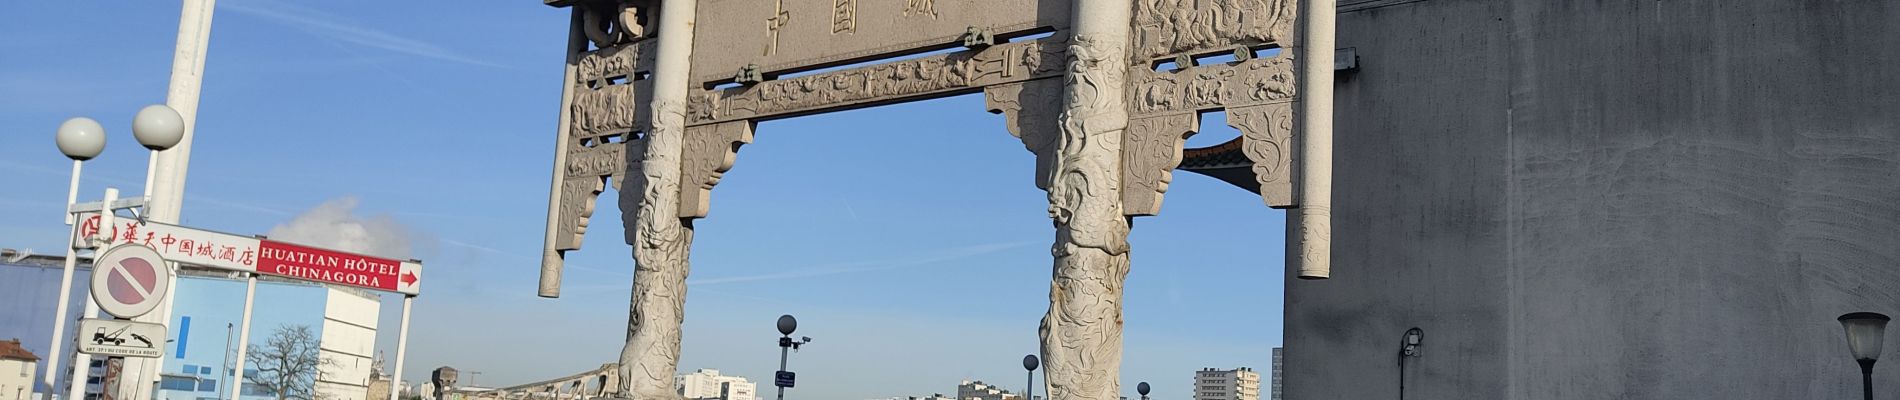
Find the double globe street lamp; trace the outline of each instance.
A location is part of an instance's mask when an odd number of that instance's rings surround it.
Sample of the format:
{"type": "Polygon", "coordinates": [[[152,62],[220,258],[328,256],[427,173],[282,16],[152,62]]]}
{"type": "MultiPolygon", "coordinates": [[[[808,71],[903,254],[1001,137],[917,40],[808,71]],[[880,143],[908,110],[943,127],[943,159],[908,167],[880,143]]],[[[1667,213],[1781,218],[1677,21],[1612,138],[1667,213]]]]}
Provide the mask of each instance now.
{"type": "MultiPolygon", "coordinates": [[[[55,143],[61,153],[73,161],[66,207],[62,212],[64,224],[69,225],[69,238],[77,237],[79,226],[71,211],[76,200],[83,162],[95,158],[103,152],[107,141],[106,129],[94,119],[82,117],[65,120],[56,131],[55,143]]],[[[151,105],[143,108],[134,116],[132,127],[135,139],[143,146],[153,151],[161,151],[173,147],[182,140],[185,129],[182,116],[170,107],[163,105],[151,105]]],[[[66,319],[76,260],[76,250],[70,243],[67,247],[53,329],[45,382],[48,388],[56,387],[58,364],[66,319]]],[[[84,379],[76,374],[75,379],[84,379]]]]}

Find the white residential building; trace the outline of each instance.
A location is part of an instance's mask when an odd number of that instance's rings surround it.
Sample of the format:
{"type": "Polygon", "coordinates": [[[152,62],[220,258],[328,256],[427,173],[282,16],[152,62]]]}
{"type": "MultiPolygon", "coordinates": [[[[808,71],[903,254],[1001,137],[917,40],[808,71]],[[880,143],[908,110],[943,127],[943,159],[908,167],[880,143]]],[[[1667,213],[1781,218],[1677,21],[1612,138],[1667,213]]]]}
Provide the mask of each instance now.
{"type": "Polygon", "coordinates": [[[0,342],[0,400],[26,400],[35,398],[34,389],[37,365],[40,358],[22,347],[21,343],[17,338],[8,341],[0,342]]]}
{"type": "Polygon", "coordinates": [[[1193,384],[1194,390],[1194,400],[1259,400],[1259,374],[1246,366],[1230,370],[1218,370],[1211,367],[1196,371],[1193,384]]]}
{"type": "Polygon", "coordinates": [[[677,376],[676,381],[677,392],[687,400],[756,400],[756,385],[742,377],[720,375],[719,371],[715,369],[700,369],[693,373],[677,376]]]}
{"type": "Polygon", "coordinates": [[[979,381],[964,380],[958,387],[956,400],[1018,400],[1021,398],[1020,394],[1010,393],[1003,390],[999,387],[992,386],[979,381]]]}

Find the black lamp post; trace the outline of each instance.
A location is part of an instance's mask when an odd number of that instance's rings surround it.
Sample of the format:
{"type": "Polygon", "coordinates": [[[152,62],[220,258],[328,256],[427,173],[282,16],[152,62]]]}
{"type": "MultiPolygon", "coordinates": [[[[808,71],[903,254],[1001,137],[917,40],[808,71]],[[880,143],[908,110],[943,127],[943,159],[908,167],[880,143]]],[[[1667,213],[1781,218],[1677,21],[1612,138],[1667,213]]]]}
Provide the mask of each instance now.
{"type": "Polygon", "coordinates": [[[1137,391],[1140,396],[1141,400],[1149,400],[1150,387],[1147,382],[1140,382],[1137,386],[1137,391]]]}
{"type": "Polygon", "coordinates": [[[803,337],[799,340],[794,340],[789,336],[797,329],[797,320],[790,314],[779,317],[775,325],[782,336],[778,342],[781,349],[780,367],[775,374],[775,385],[777,389],[777,400],[784,400],[784,389],[795,386],[795,374],[787,369],[787,362],[789,351],[798,349],[801,345],[811,343],[810,337],[803,337]]]}
{"type": "Polygon", "coordinates": [[[1871,373],[1876,361],[1882,350],[1882,342],[1884,338],[1884,329],[1890,318],[1885,315],[1869,312],[1855,312],[1842,315],[1838,319],[1845,329],[1850,352],[1862,369],[1864,400],[1873,400],[1872,392],[1871,373]]]}
{"type": "Polygon", "coordinates": [[[1033,372],[1040,366],[1040,360],[1035,354],[1025,356],[1022,360],[1022,365],[1027,371],[1028,381],[1025,388],[1025,394],[1022,400],[1035,400],[1033,395],[1034,393],[1033,386],[1034,376],[1033,372]]]}

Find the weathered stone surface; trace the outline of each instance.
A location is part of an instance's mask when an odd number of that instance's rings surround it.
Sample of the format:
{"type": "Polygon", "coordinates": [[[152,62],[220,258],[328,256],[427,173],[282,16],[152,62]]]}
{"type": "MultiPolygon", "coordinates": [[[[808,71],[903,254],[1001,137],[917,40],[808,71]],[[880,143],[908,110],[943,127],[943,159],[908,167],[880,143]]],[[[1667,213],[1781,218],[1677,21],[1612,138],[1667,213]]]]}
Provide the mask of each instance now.
{"type": "Polygon", "coordinates": [[[1164,194],[1172,180],[1172,171],[1180,164],[1185,140],[1200,130],[1199,116],[1193,112],[1134,119],[1129,122],[1122,153],[1121,197],[1124,215],[1155,215],[1159,213],[1164,194]]]}
{"type": "Polygon", "coordinates": [[[1255,47],[1274,43],[1285,47],[1293,43],[1294,26],[1296,14],[1295,0],[1135,0],[1135,56],[1138,62],[1170,58],[1179,55],[1195,55],[1238,47],[1255,47]]]}
{"type": "Polygon", "coordinates": [[[1257,188],[1266,205],[1277,208],[1295,207],[1293,177],[1294,131],[1293,104],[1284,102],[1231,108],[1227,109],[1227,123],[1241,132],[1242,153],[1253,163],[1251,167],[1257,188]]]}
{"type": "Polygon", "coordinates": [[[760,83],[756,85],[716,90],[695,90],[688,108],[692,123],[699,124],[747,119],[759,119],[841,109],[862,105],[946,95],[977,88],[1058,76],[1062,70],[1063,50],[1058,40],[1036,40],[987,47],[981,50],[966,51],[760,83]]]}
{"type": "Polygon", "coordinates": [[[1042,79],[1032,81],[990,86],[985,88],[986,107],[989,112],[1005,115],[1007,131],[1023,141],[1026,148],[1036,157],[1035,186],[1047,190],[1053,177],[1055,158],[1055,142],[1059,135],[1059,129],[1056,117],[1062,110],[1062,79],[1042,79]]]}
{"type": "Polygon", "coordinates": [[[969,27],[989,28],[998,34],[1066,28],[1070,12],[1068,0],[1006,0],[982,1],[918,0],[704,0],[700,6],[708,17],[697,21],[699,38],[692,56],[694,85],[728,81],[743,67],[756,64],[768,75],[827,66],[833,66],[958,44],[969,27]]]}
{"type": "Polygon", "coordinates": [[[754,124],[749,121],[736,121],[719,124],[694,126],[686,128],[686,140],[682,168],[683,182],[681,186],[679,218],[704,218],[709,211],[711,190],[734,164],[740,146],[751,143],[753,139],[754,124]]]}

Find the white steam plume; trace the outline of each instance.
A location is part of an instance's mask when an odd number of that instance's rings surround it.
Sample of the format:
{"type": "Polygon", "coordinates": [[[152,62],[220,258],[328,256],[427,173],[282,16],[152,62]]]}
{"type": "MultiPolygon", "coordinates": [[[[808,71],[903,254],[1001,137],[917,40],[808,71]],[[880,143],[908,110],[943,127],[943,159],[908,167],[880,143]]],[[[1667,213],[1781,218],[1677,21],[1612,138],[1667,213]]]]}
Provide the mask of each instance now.
{"type": "Polygon", "coordinates": [[[267,236],[271,239],[379,257],[398,259],[410,259],[413,255],[412,245],[414,234],[409,228],[386,215],[371,217],[357,216],[354,211],[359,201],[354,197],[344,197],[331,200],[299,215],[290,221],[272,228],[267,236]]]}

